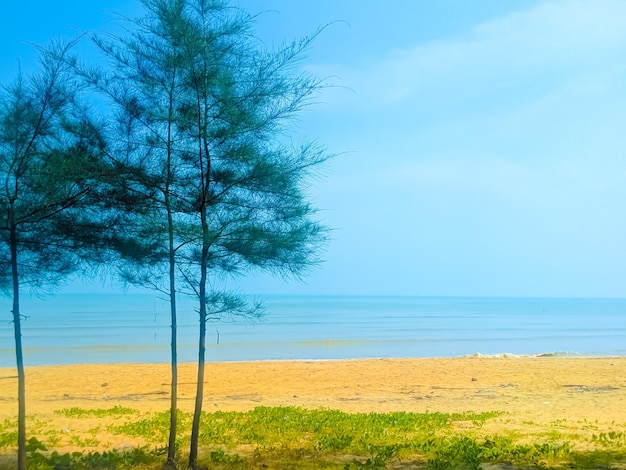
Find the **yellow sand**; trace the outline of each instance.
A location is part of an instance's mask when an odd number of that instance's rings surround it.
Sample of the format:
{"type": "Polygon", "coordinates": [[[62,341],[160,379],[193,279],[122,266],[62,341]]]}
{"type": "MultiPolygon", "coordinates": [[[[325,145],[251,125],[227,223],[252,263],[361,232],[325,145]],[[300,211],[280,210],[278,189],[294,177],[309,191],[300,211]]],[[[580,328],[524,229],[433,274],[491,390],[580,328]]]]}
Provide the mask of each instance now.
{"type": "MultiPolygon", "coordinates": [[[[589,429],[597,431],[626,425],[626,358],[493,358],[466,357],[460,358],[408,359],[380,359],[335,361],[207,363],[204,400],[204,410],[249,410],[257,406],[298,406],[310,408],[324,407],[353,412],[373,412],[404,411],[423,412],[502,411],[507,413],[490,430],[544,428],[567,422],[568,429],[589,429]]],[[[27,415],[52,421],[63,419],[53,411],[72,407],[89,408],[109,408],[118,405],[143,411],[166,411],[169,407],[170,372],[167,364],[116,364],[27,367],[27,415]]],[[[17,412],[17,381],[14,368],[1,368],[0,373],[0,419],[15,417],[17,412]]],[[[179,409],[192,412],[195,393],[196,366],[192,364],[181,364],[179,374],[179,409]]]]}

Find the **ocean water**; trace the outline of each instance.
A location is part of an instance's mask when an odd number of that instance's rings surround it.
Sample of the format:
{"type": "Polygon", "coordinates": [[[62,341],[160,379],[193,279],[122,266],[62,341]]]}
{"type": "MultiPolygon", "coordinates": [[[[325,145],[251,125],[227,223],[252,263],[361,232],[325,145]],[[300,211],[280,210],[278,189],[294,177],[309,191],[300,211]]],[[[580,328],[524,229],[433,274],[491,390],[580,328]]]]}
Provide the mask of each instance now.
{"type": "MultiPolygon", "coordinates": [[[[451,357],[475,354],[494,355],[504,354],[527,355],[626,356],[626,299],[486,298],[335,296],[271,296],[266,298],[267,315],[261,320],[253,323],[245,320],[225,321],[208,324],[206,361],[281,360],[311,360],[394,357],[451,357]]],[[[44,299],[24,298],[22,310],[27,317],[23,323],[23,340],[26,365],[133,362],[169,362],[169,305],[153,294],[64,294],[44,299]]],[[[179,361],[196,361],[198,320],[193,301],[181,297],[179,307],[179,361]]],[[[0,367],[15,365],[11,303],[4,298],[0,303],[0,367]]]]}

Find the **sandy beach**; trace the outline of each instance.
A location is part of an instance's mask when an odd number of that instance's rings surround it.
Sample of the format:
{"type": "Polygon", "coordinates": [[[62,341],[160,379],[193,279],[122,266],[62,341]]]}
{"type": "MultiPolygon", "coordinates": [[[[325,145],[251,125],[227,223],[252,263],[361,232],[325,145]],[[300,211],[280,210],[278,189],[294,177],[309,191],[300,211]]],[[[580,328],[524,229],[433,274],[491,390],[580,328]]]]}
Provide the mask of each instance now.
{"type": "MultiPolygon", "coordinates": [[[[260,405],[281,406],[326,407],[350,412],[425,411],[453,412],[502,410],[517,416],[527,416],[539,421],[567,418],[626,421],[626,358],[496,358],[464,357],[459,358],[409,359],[383,359],[332,361],[209,363],[206,370],[204,403],[207,409],[246,411],[260,405]]],[[[170,376],[168,364],[114,364],[96,365],[41,366],[27,368],[27,392],[28,414],[47,414],[56,409],[74,406],[92,408],[122,405],[145,411],[160,411],[168,409],[170,376]]],[[[0,373],[0,419],[16,415],[17,381],[14,368],[1,368],[0,373]]],[[[181,364],[179,374],[179,400],[181,410],[192,411],[196,369],[195,364],[181,364]]]]}
{"type": "MultiPolygon", "coordinates": [[[[464,357],[424,359],[383,359],[332,361],[213,363],[207,364],[204,403],[205,411],[222,410],[246,411],[258,406],[292,406],[339,409],[348,412],[379,412],[400,411],[425,412],[502,411],[503,416],[488,423],[489,432],[517,429],[527,432],[560,424],[571,430],[595,432],[626,426],[626,358],[494,357],[464,357]]],[[[27,415],[61,424],[62,417],[55,410],[73,407],[88,409],[122,406],[145,412],[167,410],[169,405],[169,366],[165,364],[117,364],[113,365],[80,365],[27,367],[27,415]]],[[[0,372],[0,419],[15,417],[17,412],[17,383],[14,369],[4,367],[0,372]]],[[[181,364],[179,375],[179,409],[192,411],[195,388],[195,364],[181,364]]]]}

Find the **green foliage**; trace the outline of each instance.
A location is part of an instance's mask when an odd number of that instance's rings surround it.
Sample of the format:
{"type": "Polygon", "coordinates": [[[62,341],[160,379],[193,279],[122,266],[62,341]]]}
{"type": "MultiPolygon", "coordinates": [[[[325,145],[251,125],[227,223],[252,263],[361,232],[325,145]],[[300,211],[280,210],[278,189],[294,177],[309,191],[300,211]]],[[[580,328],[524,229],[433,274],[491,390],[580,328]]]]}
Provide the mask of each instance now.
{"type": "Polygon", "coordinates": [[[626,447],[626,433],[613,431],[606,433],[592,434],[592,441],[599,443],[606,447],[626,447]]]}
{"type": "Polygon", "coordinates": [[[5,419],[0,424],[0,448],[12,447],[16,444],[18,435],[17,428],[17,420],[5,419]]]}
{"type": "MultiPolygon", "coordinates": [[[[609,468],[626,460],[623,431],[609,431],[595,434],[589,441],[596,448],[585,452],[573,450],[574,446],[557,435],[540,433],[533,437],[534,442],[528,443],[527,435],[522,443],[514,432],[503,435],[484,435],[485,424],[502,414],[497,412],[475,413],[349,413],[328,409],[312,410],[294,407],[258,407],[248,412],[216,412],[203,414],[198,463],[212,469],[226,470],[279,469],[323,469],[350,470],[395,468],[452,469],[478,470],[484,464],[506,464],[516,468],[573,468],[588,469],[609,468]],[[472,425],[457,429],[454,424],[461,421],[472,425]]],[[[27,444],[32,469],[40,470],[135,469],[158,470],[163,463],[165,449],[154,446],[161,444],[169,429],[169,412],[142,414],[129,408],[116,407],[105,410],[85,410],[78,408],[59,410],[55,413],[79,421],[87,416],[116,419],[121,416],[126,417],[126,423],[100,426],[78,436],[75,445],[88,447],[103,428],[118,435],[142,439],[152,447],[140,447],[126,452],[116,451],[60,453],[58,449],[51,452],[51,434],[43,433],[39,439],[33,438],[27,444]]],[[[5,420],[0,426],[0,432],[11,433],[15,426],[14,420],[5,420]]],[[[186,429],[193,415],[178,411],[182,429],[186,429]]],[[[50,425],[41,419],[34,419],[33,430],[43,431],[50,425]]],[[[185,443],[189,440],[188,434],[183,434],[178,441],[185,443]]],[[[177,453],[181,467],[184,456],[177,453]]],[[[15,446],[15,439],[7,445],[15,446]]]]}
{"type": "Polygon", "coordinates": [[[17,441],[17,435],[18,437],[17,429],[16,431],[2,432],[0,434],[0,448],[14,446],[17,441]]]}
{"type": "MultiPolygon", "coordinates": [[[[113,434],[124,435],[134,437],[143,437],[148,442],[155,444],[163,443],[167,438],[169,432],[170,416],[169,412],[156,413],[136,421],[131,421],[118,425],[111,425],[106,429],[113,434]]],[[[178,411],[177,415],[180,426],[184,427],[189,425],[191,421],[191,414],[178,411]]]]}
{"type": "Polygon", "coordinates": [[[91,452],[76,458],[76,466],[73,468],[82,469],[94,469],[129,468],[136,468],[143,465],[146,466],[161,461],[162,458],[159,452],[153,451],[143,448],[138,448],[123,452],[114,451],[104,452],[91,452]]]}
{"type": "Polygon", "coordinates": [[[242,458],[237,454],[232,455],[226,454],[223,450],[220,449],[209,452],[209,461],[213,463],[239,464],[243,462],[242,458]]]}
{"type": "Polygon", "coordinates": [[[137,448],[130,451],[121,452],[117,451],[81,453],[77,452],[61,454],[55,451],[47,455],[45,446],[35,438],[31,438],[27,443],[26,450],[28,456],[29,470],[85,470],[110,469],[154,468],[154,464],[160,461],[161,457],[157,452],[148,450],[144,448],[137,448]]]}
{"type": "Polygon", "coordinates": [[[78,407],[66,408],[59,410],[55,410],[54,413],[63,415],[66,417],[82,418],[93,417],[104,417],[137,414],[137,410],[115,405],[117,406],[107,409],[83,409],[78,407]]]}
{"type": "Polygon", "coordinates": [[[396,453],[399,447],[400,446],[384,446],[380,447],[371,447],[370,452],[371,452],[371,456],[362,462],[356,459],[351,463],[346,465],[343,469],[348,470],[354,468],[358,470],[365,469],[382,469],[386,468],[388,462],[396,453]]]}

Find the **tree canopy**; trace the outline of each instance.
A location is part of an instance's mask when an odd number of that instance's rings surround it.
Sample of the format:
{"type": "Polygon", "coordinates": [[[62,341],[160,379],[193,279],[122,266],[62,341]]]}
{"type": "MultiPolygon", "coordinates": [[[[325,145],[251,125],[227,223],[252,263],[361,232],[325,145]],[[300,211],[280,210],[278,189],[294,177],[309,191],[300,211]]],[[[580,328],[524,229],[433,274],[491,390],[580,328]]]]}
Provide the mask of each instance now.
{"type": "MultiPolygon", "coordinates": [[[[196,298],[199,324],[197,394],[188,466],[195,467],[204,381],[206,322],[228,315],[259,316],[264,306],[230,287],[235,277],[257,270],[297,278],[319,261],[319,248],[327,235],[306,195],[306,187],[328,155],[316,142],[293,143],[294,117],[313,100],[324,81],[298,71],[297,64],[316,34],[271,50],[254,37],[255,17],[223,0],[143,0],[144,16],[126,20],[126,33],[118,36],[96,34],[91,36],[102,57],[95,62],[69,56],[69,45],[42,51],[42,70],[28,81],[19,78],[2,96],[0,113],[0,176],[4,182],[0,203],[5,208],[0,225],[0,261],[13,276],[2,279],[4,287],[13,285],[14,303],[19,301],[19,284],[45,285],[63,278],[85,262],[116,273],[127,282],[156,289],[170,296],[172,328],[172,383],[171,422],[168,461],[173,466],[176,428],[176,295],[180,292],[196,298]],[[76,99],[88,95],[102,116],[96,120],[90,108],[76,99]]],[[[20,332],[16,329],[16,346],[21,356],[20,332]]],[[[19,308],[14,309],[14,321],[19,327],[19,308]]]]}

